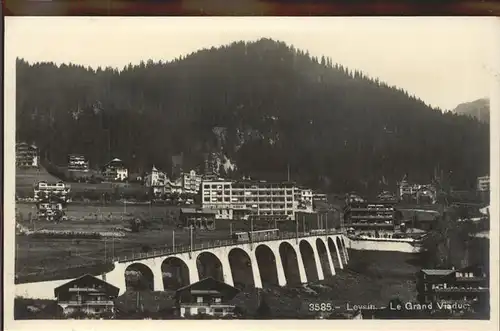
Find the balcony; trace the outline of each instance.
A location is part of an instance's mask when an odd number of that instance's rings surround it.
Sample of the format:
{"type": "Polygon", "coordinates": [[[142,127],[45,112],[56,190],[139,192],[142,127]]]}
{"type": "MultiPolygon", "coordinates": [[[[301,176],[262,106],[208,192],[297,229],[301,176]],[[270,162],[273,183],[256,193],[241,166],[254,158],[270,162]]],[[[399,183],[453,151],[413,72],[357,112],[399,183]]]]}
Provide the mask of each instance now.
{"type": "Polygon", "coordinates": [[[350,218],[354,220],[370,220],[385,219],[389,220],[393,218],[393,216],[391,215],[351,215],[350,218]]]}
{"type": "Polygon", "coordinates": [[[57,302],[61,305],[72,306],[107,306],[114,305],[114,303],[112,300],[104,301],[91,300],[87,301],[82,301],[70,300],[68,301],[61,301],[57,302]]]}

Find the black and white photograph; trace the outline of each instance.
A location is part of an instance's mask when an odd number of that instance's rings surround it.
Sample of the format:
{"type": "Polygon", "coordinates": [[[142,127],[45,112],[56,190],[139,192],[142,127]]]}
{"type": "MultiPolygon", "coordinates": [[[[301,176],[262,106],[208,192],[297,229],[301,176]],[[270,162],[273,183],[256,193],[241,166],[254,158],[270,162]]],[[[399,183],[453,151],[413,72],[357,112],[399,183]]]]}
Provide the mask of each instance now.
{"type": "Polygon", "coordinates": [[[468,320],[490,320],[498,308],[498,258],[490,259],[490,229],[493,241],[498,241],[498,211],[493,199],[498,170],[490,157],[497,116],[489,111],[499,74],[500,26],[495,18],[393,17],[224,17],[10,17],[5,19],[5,129],[6,171],[5,235],[5,283],[10,286],[13,323],[24,320],[331,320],[468,320]]]}

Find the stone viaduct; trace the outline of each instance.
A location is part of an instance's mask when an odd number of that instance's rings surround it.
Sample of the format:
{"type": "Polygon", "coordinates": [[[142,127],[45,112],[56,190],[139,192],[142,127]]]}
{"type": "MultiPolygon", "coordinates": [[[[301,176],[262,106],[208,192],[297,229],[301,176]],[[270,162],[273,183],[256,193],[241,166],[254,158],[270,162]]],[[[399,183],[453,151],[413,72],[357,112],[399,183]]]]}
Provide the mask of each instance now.
{"type": "Polygon", "coordinates": [[[281,286],[302,284],[323,279],[327,276],[336,274],[336,270],[342,269],[347,265],[349,258],[346,246],[347,237],[338,232],[331,231],[317,235],[289,233],[272,240],[239,243],[231,240],[218,242],[210,244],[198,244],[186,249],[179,251],[150,254],[124,258],[114,262],[114,269],[102,276],[106,281],[120,288],[120,295],[126,290],[130,276],[138,271],[144,287],[156,291],[175,288],[193,283],[206,277],[212,277],[231,285],[242,284],[259,288],[265,287],[272,284],[281,286]]]}

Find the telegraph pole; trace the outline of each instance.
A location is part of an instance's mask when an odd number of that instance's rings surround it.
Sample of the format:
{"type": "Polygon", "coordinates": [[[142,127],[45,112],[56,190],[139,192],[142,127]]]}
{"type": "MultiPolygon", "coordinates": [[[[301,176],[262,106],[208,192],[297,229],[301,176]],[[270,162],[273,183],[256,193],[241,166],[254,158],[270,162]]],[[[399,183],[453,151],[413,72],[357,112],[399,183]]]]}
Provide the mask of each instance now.
{"type": "Polygon", "coordinates": [[[253,220],[254,219],[251,215],[250,217],[250,231],[248,235],[249,235],[249,239],[248,237],[250,244],[250,249],[253,250],[253,220]]]}
{"type": "Polygon", "coordinates": [[[172,233],[172,247],[174,251],[175,249],[175,230],[173,230],[172,233]]]}
{"type": "Polygon", "coordinates": [[[299,241],[298,236],[298,231],[299,227],[298,223],[299,225],[298,215],[296,215],[295,224],[296,222],[296,243],[298,244],[299,241]]]}
{"type": "Polygon", "coordinates": [[[190,251],[192,255],[193,247],[193,228],[191,224],[190,227],[190,251]]]}

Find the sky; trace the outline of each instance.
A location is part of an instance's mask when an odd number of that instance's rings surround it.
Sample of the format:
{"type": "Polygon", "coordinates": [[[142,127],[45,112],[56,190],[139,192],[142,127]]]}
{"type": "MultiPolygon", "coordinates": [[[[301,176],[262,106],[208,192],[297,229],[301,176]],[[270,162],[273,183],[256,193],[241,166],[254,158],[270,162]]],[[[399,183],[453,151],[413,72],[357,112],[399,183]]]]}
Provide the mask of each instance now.
{"type": "Polygon", "coordinates": [[[92,67],[107,66],[121,68],[130,63],[135,64],[149,59],[167,61],[203,48],[222,45],[241,40],[252,41],[265,37],[283,41],[318,57],[323,55],[331,57],[333,61],[353,69],[361,70],[368,75],[404,89],[430,105],[445,110],[451,110],[461,103],[489,96],[491,91],[492,72],[498,72],[500,29],[499,19],[490,18],[400,18],[278,17],[157,17],[126,17],[6,17],[5,30],[5,50],[10,56],[5,61],[14,61],[16,56],[32,62],[74,63],[92,67]]]}

